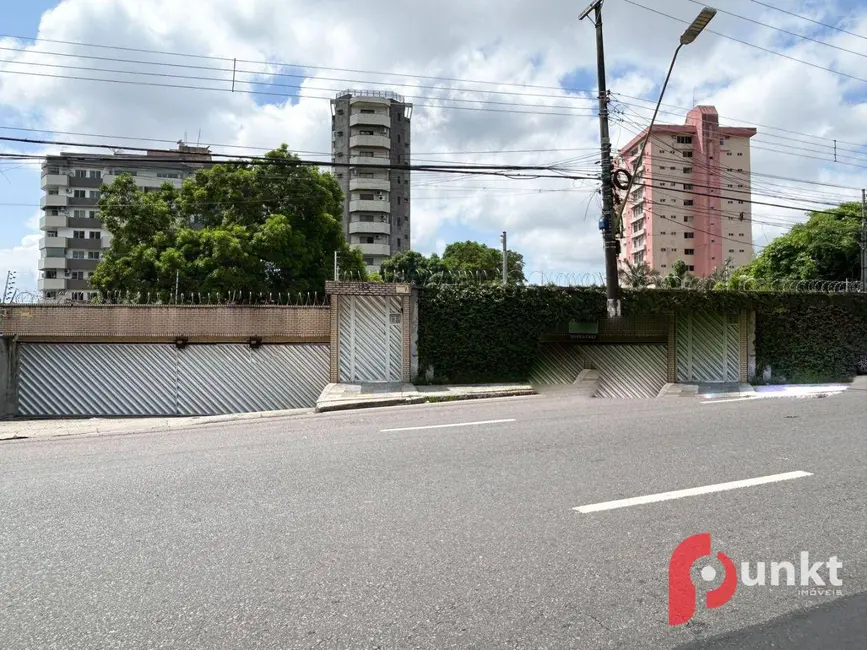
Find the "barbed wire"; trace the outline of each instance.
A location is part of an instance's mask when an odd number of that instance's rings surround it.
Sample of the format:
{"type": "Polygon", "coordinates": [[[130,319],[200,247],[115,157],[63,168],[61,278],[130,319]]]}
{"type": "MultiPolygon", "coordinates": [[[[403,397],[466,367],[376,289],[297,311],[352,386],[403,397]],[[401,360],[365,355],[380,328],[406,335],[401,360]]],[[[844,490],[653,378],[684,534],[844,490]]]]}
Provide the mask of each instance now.
{"type": "Polygon", "coordinates": [[[296,307],[307,306],[312,307],[330,305],[329,296],[319,292],[277,293],[235,291],[226,293],[212,292],[175,293],[168,291],[156,292],[96,292],[87,299],[74,297],[77,292],[67,291],[59,291],[55,297],[46,298],[37,292],[27,291],[18,291],[12,297],[10,304],[79,305],[130,305],[171,306],[229,306],[233,305],[246,306],[283,306],[296,307]]]}

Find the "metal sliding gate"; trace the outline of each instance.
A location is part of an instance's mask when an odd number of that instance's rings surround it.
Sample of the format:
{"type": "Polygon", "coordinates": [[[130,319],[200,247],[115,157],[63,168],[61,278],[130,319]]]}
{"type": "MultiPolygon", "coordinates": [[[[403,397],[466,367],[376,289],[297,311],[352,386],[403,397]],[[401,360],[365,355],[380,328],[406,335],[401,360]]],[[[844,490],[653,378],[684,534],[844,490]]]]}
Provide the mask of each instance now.
{"type": "Polygon", "coordinates": [[[376,382],[400,382],[402,377],[403,334],[401,298],[393,296],[349,296],[341,296],[339,303],[339,375],[341,383],[376,382]]]}
{"type": "Polygon", "coordinates": [[[328,344],[273,344],[254,349],[242,344],[193,344],[179,350],[173,344],[53,343],[21,343],[18,367],[18,413],[25,416],[120,416],[209,415],[312,407],[328,381],[329,349],[328,344]]]}

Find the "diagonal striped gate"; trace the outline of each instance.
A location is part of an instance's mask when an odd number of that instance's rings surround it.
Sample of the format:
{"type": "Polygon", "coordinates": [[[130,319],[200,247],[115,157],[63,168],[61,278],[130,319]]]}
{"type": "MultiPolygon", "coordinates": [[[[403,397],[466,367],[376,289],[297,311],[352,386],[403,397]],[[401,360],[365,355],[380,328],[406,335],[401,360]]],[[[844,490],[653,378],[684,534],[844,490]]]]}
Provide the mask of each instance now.
{"type": "Polygon", "coordinates": [[[350,296],[341,296],[339,303],[339,375],[341,383],[376,382],[400,382],[402,377],[403,331],[400,297],[391,296],[350,296]]]}
{"type": "Polygon", "coordinates": [[[678,315],[676,343],[677,349],[677,381],[681,383],[705,383],[737,382],[739,378],[740,331],[738,314],[729,314],[710,312],[701,312],[678,315]]]}

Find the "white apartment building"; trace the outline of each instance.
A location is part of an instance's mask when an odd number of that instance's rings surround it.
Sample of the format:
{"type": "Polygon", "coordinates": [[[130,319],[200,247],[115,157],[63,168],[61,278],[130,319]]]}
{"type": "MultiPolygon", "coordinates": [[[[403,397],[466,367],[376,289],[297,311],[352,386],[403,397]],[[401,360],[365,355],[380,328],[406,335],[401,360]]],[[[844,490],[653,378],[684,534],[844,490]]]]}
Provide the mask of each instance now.
{"type": "Polygon", "coordinates": [[[101,187],[112,183],[120,173],[130,173],[138,186],[146,191],[158,188],[167,182],[179,187],[183,179],[201,169],[211,157],[208,148],[193,147],[178,143],[178,152],[150,151],[143,155],[116,154],[111,156],[82,153],[64,153],[46,158],[42,166],[41,185],[44,193],[40,203],[43,213],[40,219],[41,231],[38,288],[43,298],[48,300],[62,298],[76,300],[89,300],[94,293],[89,280],[110,242],[110,234],[103,228],[98,207],[101,187]]]}
{"type": "Polygon", "coordinates": [[[343,229],[347,242],[361,251],[369,272],[378,271],[382,262],[395,253],[409,249],[411,232],[410,195],[410,174],[408,170],[392,169],[388,167],[410,164],[411,105],[395,93],[382,91],[346,90],[331,101],[332,115],[332,162],[347,166],[334,167],[334,172],[344,193],[343,229]]]}

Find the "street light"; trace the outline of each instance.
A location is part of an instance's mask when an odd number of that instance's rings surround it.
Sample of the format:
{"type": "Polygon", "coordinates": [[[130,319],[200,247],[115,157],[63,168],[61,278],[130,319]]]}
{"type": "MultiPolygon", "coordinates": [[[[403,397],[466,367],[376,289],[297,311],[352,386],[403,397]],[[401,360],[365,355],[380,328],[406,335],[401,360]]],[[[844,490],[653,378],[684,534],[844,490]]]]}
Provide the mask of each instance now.
{"type": "Polygon", "coordinates": [[[704,7],[694,20],[681,35],[679,44],[674,53],[650,123],[640,149],[637,161],[633,169],[637,170],[630,176],[626,191],[626,198],[622,201],[618,212],[617,223],[618,227],[622,227],[622,214],[634,183],[635,176],[643,161],[644,154],[668,83],[680,49],[685,45],[692,44],[717,13],[715,8],[704,7]]]}

